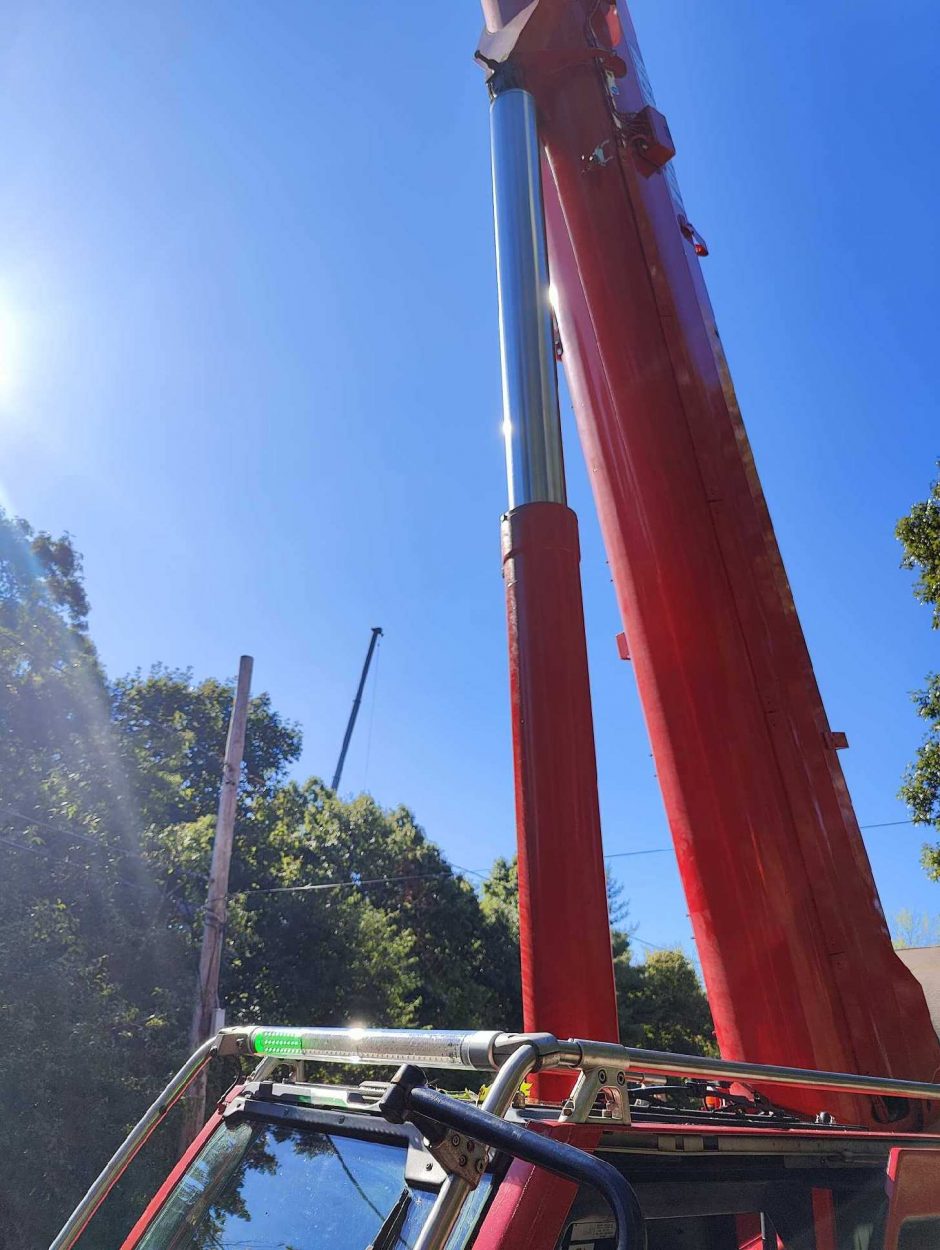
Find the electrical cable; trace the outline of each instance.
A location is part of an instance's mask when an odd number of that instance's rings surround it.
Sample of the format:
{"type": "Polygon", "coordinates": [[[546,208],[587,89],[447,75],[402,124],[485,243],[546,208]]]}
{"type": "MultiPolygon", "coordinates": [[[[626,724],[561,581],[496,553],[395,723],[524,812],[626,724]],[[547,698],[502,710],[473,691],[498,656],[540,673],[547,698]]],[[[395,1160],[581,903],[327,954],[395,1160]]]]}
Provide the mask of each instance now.
{"type": "MultiPolygon", "coordinates": [[[[64,837],[72,837],[99,848],[111,849],[102,841],[80,832],[71,827],[67,830],[62,828],[34,815],[31,815],[0,805],[0,812],[26,822],[31,825],[35,825],[56,833],[64,837]]],[[[113,853],[126,854],[125,851],[115,848],[113,853]]]]}
{"type": "MultiPolygon", "coordinates": [[[[55,858],[56,863],[63,867],[82,868],[87,871],[98,871],[97,865],[71,860],[66,860],[47,847],[37,847],[14,841],[0,835],[0,843],[11,848],[37,855],[48,860],[55,858]]],[[[151,882],[140,880],[135,881],[123,876],[114,876],[113,880],[136,889],[151,882]]],[[[103,844],[93,844],[104,850],[109,849],[103,844]]],[[[167,898],[171,892],[167,891],[167,898]]]]}
{"type": "Polygon", "coordinates": [[[312,883],[293,886],[271,887],[231,892],[242,896],[265,894],[301,892],[310,892],[333,889],[350,888],[368,885],[423,879],[450,877],[454,875],[452,869],[428,873],[414,873],[366,879],[362,878],[320,883],[312,883]]]}

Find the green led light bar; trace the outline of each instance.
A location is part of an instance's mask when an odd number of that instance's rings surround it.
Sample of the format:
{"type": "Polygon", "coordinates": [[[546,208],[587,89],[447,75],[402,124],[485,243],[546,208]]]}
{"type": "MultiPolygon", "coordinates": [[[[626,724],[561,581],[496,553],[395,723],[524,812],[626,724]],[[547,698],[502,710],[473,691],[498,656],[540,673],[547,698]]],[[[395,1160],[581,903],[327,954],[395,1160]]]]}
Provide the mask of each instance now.
{"type": "Polygon", "coordinates": [[[501,1034],[493,1031],[389,1030],[323,1028],[319,1029],[258,1027],[250,1032],[250,1048],[257,1056],[334,1063],[357,1063],[381,1065],[416,1063],[435,1068],[464,1069],[491,1071],[499,1067],[494,1058],[494,1044],[501,1034]]]}

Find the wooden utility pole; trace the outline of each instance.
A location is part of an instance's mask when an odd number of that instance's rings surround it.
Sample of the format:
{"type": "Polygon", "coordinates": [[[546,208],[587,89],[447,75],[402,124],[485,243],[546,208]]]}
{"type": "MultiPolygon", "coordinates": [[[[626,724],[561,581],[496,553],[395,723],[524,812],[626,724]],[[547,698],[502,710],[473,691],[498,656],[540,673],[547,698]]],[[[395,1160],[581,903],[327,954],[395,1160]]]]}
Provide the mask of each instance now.
{"type": "MultiPolygon", "coordinates": [[[[221,958],[227,912],[228,889],[239,781],[244,750],[253,661],[251,656],[242,656],[227,736],[218,811],[205,910],[201,951],[190,1039],[190,1051],[194,1050],[212,1034],[217,1009],[221,958]]],[[[182,1132],[183,1146],[188,1145],[202,1126],[205,1116],[206,1076],[204,1069],[191,1086],[184,1105],[185,1120],[182,1132]]]]}

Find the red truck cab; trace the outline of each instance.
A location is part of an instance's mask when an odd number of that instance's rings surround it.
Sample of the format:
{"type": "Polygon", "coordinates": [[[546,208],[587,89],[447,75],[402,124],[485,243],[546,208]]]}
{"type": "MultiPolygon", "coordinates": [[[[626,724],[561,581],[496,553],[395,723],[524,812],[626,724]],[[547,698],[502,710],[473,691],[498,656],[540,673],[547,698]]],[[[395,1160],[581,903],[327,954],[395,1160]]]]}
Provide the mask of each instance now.
{"type": "MultiPolygon", "coordinates": [[[[838,1124],[824,1111],[809,1121],[742,1083],[756,1075],[766,1089],[813,1088],[824,1105],[826,1093],[842,1089],[938,1102],[940,1086],[741,1064],[526,1034],[245,1028],[222,1031],[213,1050],[262,1057],[260,1068],[231,1089],[127,1236],[121,1250],[401,1250],[464,1250],[616,1250],[625,1246],[661,1250],[922,1250],[940,1245],[940,1133],[909,1134],[838,1124]],[[317,1083],[305,1078],[311,1063],[351,1061],[378,1067],[421,1059],[423,1067],[403,1067],[392,1081],[370,1079],[358,1085],[317,1083]],[[628,1229],[604,1193],[571,1167],[571,1159],[598,1161],[630,1195],[637,1217],[628,1229]],[[577,1083],[562,1104],[533,1101],[520,1090],[520,1075],[547,1067],[577,1083]],[[463,1068],[437,1078],[453,1088],[480,1071],[497,1072],[477,1109],[477,1095],[445,1094],[428,1086],[423,1071],[463,1068]],[[412,1072],[409,1111],[393,1115],[391,1095],[404,1072],[412,1072]],[[539,1166],[528,1157],[536,1139],[558,1154],[539,1166]],[[481,1127],[476,1141],[467,1130],[467,1116],[481,1127]]],[[[59,1250],[78,1244],[91,1216],[132,1156],[122,1147],[53,1246],[59,1250]]],[[[130,1135],[142,1143],[195,1074],[191,1063],[130,1135]]]]}

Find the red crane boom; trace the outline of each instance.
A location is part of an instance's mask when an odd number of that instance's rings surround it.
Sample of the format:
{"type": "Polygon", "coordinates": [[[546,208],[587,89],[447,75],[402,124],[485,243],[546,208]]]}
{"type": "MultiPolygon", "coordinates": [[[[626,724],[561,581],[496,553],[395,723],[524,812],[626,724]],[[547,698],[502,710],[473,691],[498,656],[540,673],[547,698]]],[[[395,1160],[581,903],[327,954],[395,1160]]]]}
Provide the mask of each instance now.
{"type": "MultiPolygon", "coordinates": [[[[666,120],[657,112],[632,25],[606,0],[483,0],[487,27],[477,57],[488,66],[495,105],[504,91],[529,95],[537,112],[550,271],[565,366],[722,1052],[727,1058],[931,1079],[940,1068],[940,1050],[920,987],[895,956],[830,730],[739,411],[699,266],[705,246],[687,217],[670,162],[673,151],[666,120]]],[[[846,1094],[830,1109],[851,1122],[918,1121],[919,1111],[846,1094]]],[[[561,941],[542,930],[522,937],[545,958],[561,941]]],[[[552,872],[563,878],[567,860],[555,858],[552,872]]]]}
{"type": "Polygon", "coordinates": [[[921,989],[894,955],[743,428],[698,265],[705,246],[688,220],[671,170],[672,138],[654,103],[632,29],[609,0],[483,0],[488,28],[478,55],[489,68],[502,375],[509,495],[503,529],[520,875],[520,930],[526,1031],[240,1025],[205,1041],[143,1115],[77,1205],[49,1250],[70,1250],[145,1141],[214,1054],[258,1063],[225,1094],[208,1124],[143,1211],[121,1250],[243,1244],[246,1221],[255,1243],[346,1250],[404,1244],[419,1250],[563,1250],[581,1246],[607,1250],[736,1250],[935,1245],[940,1234],[940,1134],[920,1131],[940,1102],[940,1052],[921,989]],[[566,503],[549,273],[566,367],[721,1046],[723,1058],[666,1054],[618,1045],[575,516],[566,503]],[[492,1077],[479,1108],[429,1085],[426,1069],[492,1077]],[[392,1079],[347,1085],[309,1080],[326,1063],[397,1069],[392,1079]]]}

